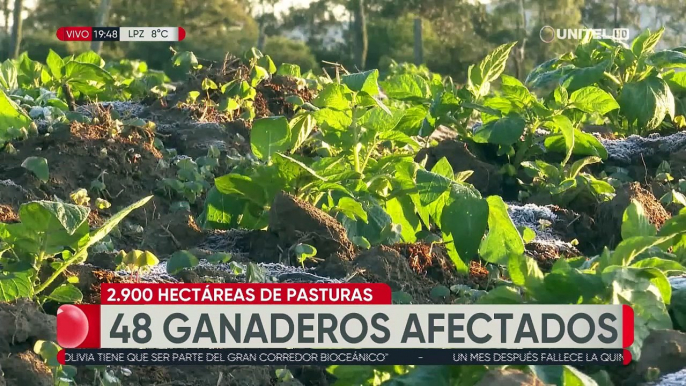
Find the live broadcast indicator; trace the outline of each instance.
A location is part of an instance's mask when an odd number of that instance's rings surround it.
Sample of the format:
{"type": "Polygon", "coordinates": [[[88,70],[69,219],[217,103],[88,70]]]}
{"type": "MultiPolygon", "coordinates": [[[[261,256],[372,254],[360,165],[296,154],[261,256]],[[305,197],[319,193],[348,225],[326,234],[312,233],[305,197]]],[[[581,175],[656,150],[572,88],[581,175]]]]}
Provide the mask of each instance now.
{"type": "Polygon", "coordinates": [[[186,35],[184,28],[180,27],[60,27],[56,34],[59,40],[64,41],[116,41],[161,42],[173,42],[182,41],[186,35]]]}

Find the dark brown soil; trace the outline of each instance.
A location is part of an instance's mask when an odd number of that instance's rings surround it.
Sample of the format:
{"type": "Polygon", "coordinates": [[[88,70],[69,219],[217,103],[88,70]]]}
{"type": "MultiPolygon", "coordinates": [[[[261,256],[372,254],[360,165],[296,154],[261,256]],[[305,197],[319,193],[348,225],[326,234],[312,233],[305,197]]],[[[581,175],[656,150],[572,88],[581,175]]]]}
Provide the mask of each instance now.
{"type": "Polygon", "coordinates": [[[422,149],[415,158],[415,162],[421,162],[423,159],[427,159],[426,167],[429,171],[441,158],[445,157],[451,165],[455,173],[468,170],[473,171],[473,174],[465,181],[471,184],[484,195],[497,195],[502,193],[503,178],[499,171],[498,167],[483,161],[476,157],[464,142],[453,140],[446,140],[439,143],[437,146],[426,149],[422,149]]]}
{"type": "Polygon", "coordinates": [[[190,213],[178,211],[169,213],[157,213],[155,217],[144,227],[144,232],[141,239],[137,243],[138,249],[153,251],[161,256],[169,255],[179,250],[188,249],[195,246],[204,238],[204,234],[196,223],[194,218],[190,213]]]}
{"type": "Polygon", "coordinates": [[[455,267],[447,254],[443,245],[436,244],[434,245],[423,243],[415,243],[413,244],[397,244],[390,247],[395,250],[407,259],[411,269],[416,273],[420,275],[427,276],[436,282],[443,283],[451,282],[454,278],[455,267]]]}
{"type": "Polygon", "coordinates": [[[561,258],[566,258],[577,257],[583,255],[573,247],[564,247],[562,244],[556,245],[546,243],[533,242],[526,244],[526,254],[536,260],[541,271],[545,273],[550,272],[555,262],[561,258]]]}
{"type": "Polygon", "coordinates": [[[624,212],[631,202],[631,200],[637,200],[642,206],[650,222],[660,228],[671,216],[665,209],[652,193],[645,189],[637,182],[633,182],[624,186],[616,191],[616,196],[610,201],[602,203],[598,206],[596,219],[597,229],[603,230],[603,245],[605,245],[610,249],[614,249],[621,240],[621,225],[624,212]]]}
{"type": "MultiPolygon", "coordinates": [[[[80,188],[90,189],[91,182],[102,176],[107,188],[102,198],[112,202],[112,209],[124,207],[140,199],[153,190],[162,173],[156,167],[161,155],[152,145],[152,139],[134,132],[130,137],[122,136],[110,138],[108,126],[102,125],[83,125],[75,121],[68,130],[59,130],[48,136],[32,137],[22,142],[14,143],[18,153],[14,155],[4,153],[0,154],[0,180],[9,179],[22,187],[26,193],[14,187],[3,187],[3,191],[8,190],[16,191],[13,195],[2,195],[3,203],[15,209],[18,204],[26,202],[26,198],[52,200],[55,196],[67,201],[71,192],[80,188]],[[23,160],[30,156],[35,156],[47,159],[50,175],[49,183],[43,183],[30,173],[21,167],[23,160]],[[106,155],[100,153],[104,148],[106,155]]],[[[89,191],[92,203],[97,195],[94,191],[89,191]]],[[[92,217],[93,222],[97,224],[97,219],[92,217]]]]}
{"type": "Polygon", "coordinates": [[[419,304],[428,304],[433,303],[430,294],[431,289],[437,284],[422,275],[418,275],[411,267],[407,258],[399,254],[397,250],[386,246],[378,246],[362,252],[353,261],[355,268],[367,282],[384,283],[388,284],[394,292],[400,291],[405,292],[412,296],[413,300],[419,304]]]}
{"type": "MultiPolygon", "coordinates": [[[[338,221],[326,213],[310,204],[285,193],[279,193],[270,209],[268,230],[278,235],[281,247],[285,251],[293,245],[300,243],[308,244],[316,248],[318,258],[326,260],[334,257],[339,260],[351,260],[355,252],[354,245],[348,240],[345,229],[338,221]]],[[[293,266],[298,261],[292,261],[293,266]]]]}
{"type": "Polygon", "coordinates": [[[0,373],[0,384],[3,384],[3,377],[6,385],[11,386],[17,385],[32,386],[53,386],[54,382],[50,368],[46,365],[40,357],[30,350],[27,350],[19,353],[8,355],[4,355],[0,352],[0,369],[2,369],[2,373],[0,373]],[[4,378],[1,374],[4,373],[4,378]]]}
{"type": "Polygon", "coordinates": [[[0,205],[0,222],[5,223],[10,223],[18,221],[18,215],[16,214],[14,209],[8,205],[0,205]]]}
{"type": "Polygon", "coordinates": [[[644,340],[640,360],[638,361],[636,370],[639,374],[644,372],[651,368],[658,368],[662,374],[669,374],[683,369],[686,362],[686,333],[673,330],[653,330],[648,337],[644,340]]]}

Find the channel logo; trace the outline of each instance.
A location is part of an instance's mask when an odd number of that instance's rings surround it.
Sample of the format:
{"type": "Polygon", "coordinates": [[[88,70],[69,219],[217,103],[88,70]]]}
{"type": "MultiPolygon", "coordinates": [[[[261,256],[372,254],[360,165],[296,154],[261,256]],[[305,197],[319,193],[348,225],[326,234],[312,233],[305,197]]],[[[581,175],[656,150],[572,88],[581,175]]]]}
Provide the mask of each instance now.
{"type": "Polygon", "coordinates": [[[543,26],[539,32],[540,39],[545,43],[551,43],[556,40],[581,40],[590,33],[594,39],[606,39],[620,41],[624,41],[629,40],[630,32],[628,28],[600,29],[584,29],[586,28],[564,29],[554,28],[551,26],[543,26]]]}
{"type": "Polygon", "coordinates": [[[100,305],[61,305],[57,311],[57,343],[63,348],[100,348],[100,305]]]}

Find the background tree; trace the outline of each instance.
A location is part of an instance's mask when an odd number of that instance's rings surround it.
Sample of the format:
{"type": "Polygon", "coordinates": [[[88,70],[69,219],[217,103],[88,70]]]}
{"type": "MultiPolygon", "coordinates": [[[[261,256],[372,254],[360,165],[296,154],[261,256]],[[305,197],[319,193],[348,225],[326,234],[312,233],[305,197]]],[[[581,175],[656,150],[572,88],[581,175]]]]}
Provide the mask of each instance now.
{"type": "Polygon", "coordinates": [[[22,37],[23,14],[23,0],[14,0],[13,17],[13,21],[11,41],[10,52],[12,58],[15,58],[19,56],[22,37]]]}
{"type": "MultiPolygon", "coordinates": [[[[101,0],[96,19],[94,26],[102,27],[106,26],[108,14],[110,9],[111,0],[101,0]]],[[[92,41],[91,46],[91,50],[97,53],[100,53],[102,46],[103,41],[92,41]]]]}

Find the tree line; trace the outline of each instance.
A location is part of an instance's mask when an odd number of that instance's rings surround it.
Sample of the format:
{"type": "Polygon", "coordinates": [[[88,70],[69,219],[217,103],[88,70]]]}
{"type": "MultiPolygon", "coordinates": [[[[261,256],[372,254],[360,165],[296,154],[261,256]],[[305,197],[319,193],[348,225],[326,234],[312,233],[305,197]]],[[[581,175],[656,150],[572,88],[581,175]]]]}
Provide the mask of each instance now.
{"type": "Polygon", "coordinates": [[[174,45],[176,50],[193,50],[199,58],[214,60],[222,59],[226,52],[238,54],[254,46],[271,55],[276,61],[295,63],[306,69],[320,70],[324,63],[339,63],[349,69],[387,68],[392,62],[410,62],[458,79],[463,78],[469,65],[477,61],[496,46],[512,41],[518,41],[509,64],[520,79],[537,64],[552,56],[569,50],[576,43],[572,41],[542,42],[539,36],[542,27],[548,25],[557,28],[629,28],[633,37],[644,28],[665,26],[664,43],[675,45],[686,40],[686,2],[675,0],[495,0],[484,2],[473,0],[315,0],[305,5],[298,5],[279,15],[273,13],[280,0],[145,0],[36,0],[35,7],[27,8],[24,0],[0,0],[0,8],[5,26],[0,54],[6,57],[14,57],[26,50],[32,58],[43,59],[51,48],[64,56],[90,48],[107,58],[128,58],[145,60],[153,68],[165,69],[171,55],[168,43],[96,42],[59,42],[54,33],[61,26],[183,26],[188,34],[185,40],[174,45]]]}

